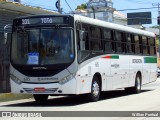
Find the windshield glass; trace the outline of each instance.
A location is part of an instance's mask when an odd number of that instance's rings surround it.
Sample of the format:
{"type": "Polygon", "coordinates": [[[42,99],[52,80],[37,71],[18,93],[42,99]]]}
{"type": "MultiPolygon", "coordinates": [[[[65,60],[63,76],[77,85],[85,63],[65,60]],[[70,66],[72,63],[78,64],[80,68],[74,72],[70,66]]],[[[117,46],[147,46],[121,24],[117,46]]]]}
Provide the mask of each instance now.
{"type": "Polygon", "coordinates": [[[12,53],[11,57],[12,63],[22,65],[46,65],[55,64],[68,63],[72,62],[74,58],[73,39],[73,33],[72,29],[69,29],[65,28],[67,29],[37,29],[19,30],[13,33],[12,46],[12,53]]]}

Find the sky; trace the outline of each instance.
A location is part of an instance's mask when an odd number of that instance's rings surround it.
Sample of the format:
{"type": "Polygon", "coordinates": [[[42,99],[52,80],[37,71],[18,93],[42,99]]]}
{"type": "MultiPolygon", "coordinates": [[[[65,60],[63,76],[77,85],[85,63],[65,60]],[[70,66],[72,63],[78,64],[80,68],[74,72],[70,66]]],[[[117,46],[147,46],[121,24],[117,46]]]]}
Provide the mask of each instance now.
{"type": "MultiPolygon", "coordinates": [[[[158,0],[112,0],[113,4],[113,7],[117,10],[131,9],[142,8],[148,8],[157,7],[152,5],[153,4],[155,4],[159,2],[160,4],[160,1],[158,0]]],[[[21,0],[22,2],[23,3],[28,5],[37,6],[35,7],[40,7],[51,10],[56,10],[57,12],[57,9],[55,5],[55,4],[57,0],[21,0]]],[[[73,10],[74,11],[77,6],[87,2],[90,0],[61,0],[61,6],[63,9],[64,13],[67,13],[73,10]],[[72,9],[72,10],[69,8],[65,1],[67,1],[70,6],[72,9]]],[[[140,10],[136,10],[128,11],[130,10],[124,11],[119,11],[122,13],[126,15],[128,14],[126,13],[143,12],[152,12],[152,25],[145,25],[148,26],[155,26],[157,25],[157,21],[156,19],[158,15],[158,8],[153,8],[155,9],[140,10]]]]}

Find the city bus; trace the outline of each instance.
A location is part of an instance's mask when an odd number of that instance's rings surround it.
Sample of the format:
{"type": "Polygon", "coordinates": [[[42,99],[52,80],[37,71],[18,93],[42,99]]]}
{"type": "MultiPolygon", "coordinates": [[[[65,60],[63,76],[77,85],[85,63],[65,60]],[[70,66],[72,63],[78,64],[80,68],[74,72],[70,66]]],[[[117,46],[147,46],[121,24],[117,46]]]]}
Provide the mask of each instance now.
{"type": "Polygon", "coordinates": [[[153,33],[142,30],[116,24],[86,17],[77,15],[35,15],[33,16],[26,16],[17,18],[13,20],[12,31],[12,35],[10,65],[10,75],[11,93],[29,94],[33,94],[35,101],[43,103],[48,100],[48,96],[61,95],[79,95],[84,94],[88,96],[86,100],[93,101],[98,101],[100,98],[101,92],[114,90],[123,89],[127,92],[133,93],[137,93],[141,92],[141,86],[145,84],[153,82],[157,79],[156,71],[157,65],[155,34],[153,33]]]}

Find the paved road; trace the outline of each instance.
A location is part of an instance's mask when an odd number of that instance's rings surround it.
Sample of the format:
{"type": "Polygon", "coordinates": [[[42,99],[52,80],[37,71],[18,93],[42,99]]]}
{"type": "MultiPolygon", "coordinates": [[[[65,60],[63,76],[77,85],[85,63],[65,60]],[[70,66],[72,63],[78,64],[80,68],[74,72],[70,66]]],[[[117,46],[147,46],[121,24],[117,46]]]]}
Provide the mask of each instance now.
{"type": "MultiPolygon", "coordinates": [[[[142,87],[142,93],[138,94],[127,94],[122,90],[120,90],[108,92],[103,93],[102,96],[101,100],[97,102],[86,102],[86,101],[83,96],[67,97],[51,97],[46,104],[42,105],[35,102],[34,103],[34,99],[29,99],[14,101],[0,103],[0,111],[51,111],[116,111],[160,111],[160,80],[159,78],[156,82],[152,83],[149,84],[142,87]]],[[[153,119],[144,117],[139,118],[115,118],[101,117],[100,119],[104,120],[109,119],[113,119],[117,120],[122,119],[130,120],[134,119],[138,120],[149,119],[153,119]]],[[[91,118],[87,117],[87,119],[96,120],[100,118],[91,118]]],[[[59,118],[54,118],[54,119],[62,120],[63,118],[57,117],[59,118]]],[[[76,119],[72,117],[73,118],[66,118],[64,119],[76,119]]],[[[33,118],[38,120],[41,118],[33,118]]],[[[84,118],[79,118],[77,119],[82,119],[84,120],[84,118]]],[[[160,118],[154,118],[154,120],[156,119],[160,119],[160,118]]],[[[53,119],[53,118],[48,118],[46,119],[53,119]]],[[[9,118],[7,119],[11,119],[13,118],[9,118]]],[[[15,119],[19,119],[21,118],[17,118],[15,119]]]]}

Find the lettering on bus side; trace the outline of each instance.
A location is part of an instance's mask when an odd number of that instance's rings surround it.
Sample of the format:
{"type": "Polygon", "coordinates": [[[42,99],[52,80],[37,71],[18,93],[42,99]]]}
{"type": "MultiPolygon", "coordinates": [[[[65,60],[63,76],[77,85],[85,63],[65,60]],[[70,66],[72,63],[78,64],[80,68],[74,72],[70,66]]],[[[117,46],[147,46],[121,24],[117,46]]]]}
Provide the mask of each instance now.
{"type": "Polygon", "coordinates": [[[111,67],[118,68],[121,66],[118,64],[111,64],[111,67]]]}
{"type": "Polygon", "coordinates": [[[49,80],[58,80],[58,78],[37,78],[38,81],[49,80]]]}
{"type": "Polygon", "coordinates": [[[22,25],[30,24],[30,20],[28,19],[22,19],[22,25]]]}
{"type": "Polygon", "coordinates": [[[43,24],[50,23],[54,23],[53,22],[52,18],[41,18],[42,25],[43,24]]]}
{"type": "Polygon", "coordinates": [[[140,59],[132,59],[132,63],[142,63],[142,60],[140,59]]]}

